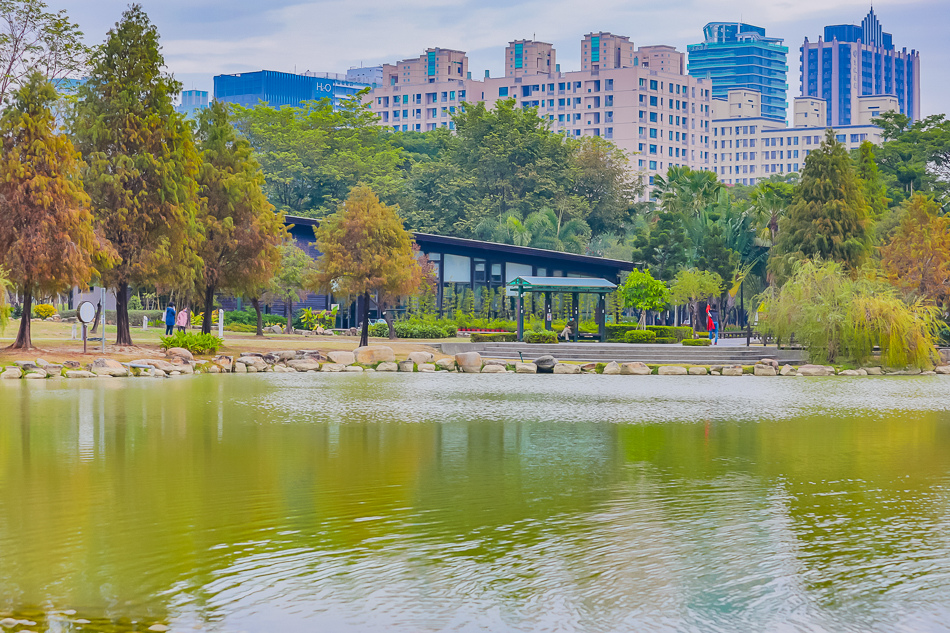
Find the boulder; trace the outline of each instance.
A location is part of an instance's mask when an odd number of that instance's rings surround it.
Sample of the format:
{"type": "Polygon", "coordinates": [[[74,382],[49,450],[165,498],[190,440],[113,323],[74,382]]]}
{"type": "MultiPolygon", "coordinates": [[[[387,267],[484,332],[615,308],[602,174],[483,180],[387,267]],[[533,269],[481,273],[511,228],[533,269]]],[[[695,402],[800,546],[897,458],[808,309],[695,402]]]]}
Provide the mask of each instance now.
{"type": "Polygon", "coordinates": [[[249,368],[254,367],[256,371],[263,371],[269,366],[262,356],[258,355],[253,356],[242,356],[237,360],[245,365],[249,368]]]}
{"type": "Polygon", "coordinates": [[[395,356],[393,350],[389,347],[377,345],[367,346],[359,347],[354,350],[355,362],[364,365],[371,365],[383,362],[395,362],[395,356]]]}
{"type": "Polygon", "coordinates": [[[607,375],[619,375],[621,372],[621,367],[616,361],[612,361],[604,367],[602,374],[607,375]]]}
{"type": "Polygon", "coordinates": [[[232,370],[233,373],[248,373],[248,367],[242,362],[235,361],[233,365],[232,370]]]}
{"type": "Polygon", "coordinates": [[[840,376],[858,376],[862,375],[856,370],[851,369],[847,370],[843,370],[837,374],[840,376]]]}
{"type": "Polygon", "coordinates": [[[293,360],[287,361],[287,366],[292,369],[299,372],[303,372],[320,369],[320,363],[312,359],[295,359],[293,360]]]}
{"type": "Polygon", "coordinates": [[[9,380],[12,379],[19,379],[23,376],[23,372],[20,368],[16,367],[8,367],[1,375],[0,373],[0,378],[9,380]]]}
{"type": "Polygon", "coordinates": [[[356,361],[354,353],[349,351],[330,351],[326,355],[332,363],[346,366],[353,365],[356,361]]]}
{"type": "Polygon", "coordinates": [[[950,365],[943,365],[935,367],[935,373],[942,375],[950,375],[950,365]]]}
{"type": "Polygon", "coordinates": [[[792,375],[796,373],[796,369],[788,364],[784,364],[778,373],[782,376],[787,376],[792,375]]]}
{"type": "Polygon", "coordinates": [[[79,362],[79,361],[68,360],[70,361],[64,361],[63,366],[68,369],[79,369],[81,366],[79,362]]]}
{"type": "Polygon", "coordinates": [[[292,350],[284,350],[282,351],[276,351],[270,352],[264,357],[272,357],[276,358],[277,362],[285,362],[296,358],[296,352],[292,350]]]}
{"type": "Polygon", "coordinates": [[[424,372],[431,373],[436,371],[436,366],[431,363],[423,363],[418,365],[418,372],[424,372]]]}
{"type": "Polygon", "coordinates": [[[361,373],[364,371],[363,368],[357,365],[350,365],[348,366],[344,366],[343,371],[349,373],[361,373]]]}
{"type": "Polygon", "coordinates": [[[217,374],[222,373],[222,368],[215,364],[210,364],[206,369],[207,373],[212,374],[217,374]]]}
{"type": "MultiPolygon", "coordinates": [[[[920,375],[924,376],[926,375],[927,376],[936,375],[936,372],[931,370],[927,370],[929,371],[922,371],[920,375]]],[[[29,378],[30,377],[28,373],[27,378],[29,378]]]]}
{"type": "Polygon", "coordinates": [[[687,371],[689,375],[707,375],[707,369],[704,367],[697,367],[690,367],[687,371]]]}
{"type": "Polygon", "coordinates": [[[344,370],[345,366],[341,364],[335,363],[326,363],[322,366],[321,371],[326,372],[341,372],[344,370]]]}
{"type": "Polygon", "coordinates": [[[177,370],[179,367],[167,361],[158,359],[139,359],[131,361],[132,364],[146,364],[164,371],[170,371],[177,370]]]}
{"type": "Polygon", "coordinates": [[[454,358],[444,358],[435,362],[435,365],[440,368],[447,371],[454,371],[456,367],[455,360],[454,358]]]}
{"type": "Polygon", "coordinates": [[[722,376],[721,371],[718,371],[712,370],[708,373],[712,376],[722,376]]]}
{"type": "Polygon", "coordinates": [[[771,366],[778,370],[779,364],[777,360],[769,358],[762,358],[758,364],[767,365],[771,366]]]}
{"type": "Polygon", "coordinates": [[[120,369],[124,369],[124,366],[119,362],[112,359],[98,358],[93,361],[92,366],[94,368],[105,368],[120,369]]]}
{"type": "Polygon", "coordinates": [[[231,356],[223,355],[218,355],[212,360],[213,364],[219,367],[222,372],[231,372],[233,365],[233,359],[231,356]]]}
{"type": "Polygon", "coordinates": [[[397,365],[399,372],[413,372],[415,365],[411,360],[406,360],[404,361],[400,361],[397,365]]]}
{"type": "Polygon", "coordinates": [[[96,375],[88,371],[80,370],[66,370],[66,378],[73,379],[94,378],[96,375]]]}
{"type": "MultiPolygon", "coordinates": [[[[556,363],[553,369],[552,373],[557,374],[581,374],[582,370],[580,366],[571,364],[560,363],[556,363]]],[[[539,371],[541,369],[539,366],[539,371]]]]}
{"type": "Polygon", "coordinates": [[[594,372],[596,369],[596,363],[586,363],[582,365],[581,364],[581,368],[582,372],[594,372]]]}
{"type": "Polygon", "coordinates": [[[500,365],[492,364],[488,364],[481,368],[481,373],[505,373],[506,371],[504,366],[500,365]]]}
{"type": "Polygon", "coordinates": [[[18,360],[13,363],[22,370],[37,369],[38,365],[32,361],[24,360],[18,360]]]}
{"type": "Polygon", "coordinates": [[[179,347],[168,348],[165,353],[166,357],[175,357],[180,358],[184,360],[190,361],[194,360],[194,356],[189,350],[179,347]]]}
{"type": "Polygon", "coordinates": [[[798,375],[810,377],[819,376],[829,376],[834,375],[834,368],[825,366],[808,364],[798,367],[798,375]]]}
{"type": "Polygon", "coordinates": [[[754,376],[776,376],[777,374],[775,368],[770,364],[765,364],[759,363],[754,366],[753,371],[754,376]]]}
{"type": "Polygon", "coordinates": [[[688,371],[685,367],[677,366],[662,366],[658,368],[658,375],[688,375],[688,371]]]}
{"type": "Polygon", "coordinates": [[[533,363],[524,363],[518,362],[514,364],[516,374],[517,373],[522,374],[535,374],[538,370],[537,366],[533,363]]]}
{"type": "Polygon", "coordinates": [[[25,378],[30,379],[43,379],[47,378],[49,374],[45,370],[37,368],[26,372],[25,378]]]}
{"type": "Polygon", "coordinates": [[[742,367],[738,365],[724,367],[721,372],[722,376],[743,376],[743,371],[742,367]]]}
{"type": "Polygon", "coordinates": [[[648,375],[652,374],[652,370],[644,363],[640,362],[629,362],[621,365],[621,375],[648,375]]]}
{"type": "Polygon", "coordinates": [[[316,361],[321,362],[325,362],[328,360],[325,355],[321,352],[317,350],[296,350],[294,359],[307,359],[316,361]]]}
{"type": "Polygon", "coordinates": [[[553,373],[554,367],[558,364],[555,358],[550,355],[544,355],[534,360],[533,363],[538,367],[538,373],[553,373]]]}
{"type": "Polygon", "coordinates": [[[424,351],[416,351],[412,352],[408,355],[408,359],[413,361],[417,365],[432,363],[434,359],[434,355],[432,353],[424,351]]]}
{"type": "MultiPolygon", "coordinates": [[[[880,367],[867,367],[863,368],[867,373],[867,375],[872,376],[876,376],[883,375],[883,369],[880,367]]],[[[938,369],[938,373],[940,373],[939,368],[938,369]]],[[[950,374],[950,371],[946,372],[950,374]]]]}
{"type": "Polygon", "coordinates": [[[942,348],[937,351],[943,364],[950,364],[950,348],[942,348]]]}
{"type": "Polygon", "coordinates": [[[376,371],[381,372],[394,372],[398,371],[398,365],[394,362],[382,362],[376,367],[376,371]]]}
{"type": "Polygon", "coordinates": [[[720,375],[723,369],[723,366],[717,365],[713,365],[709,367],[710,373],[714,372],[718,372],[720,375]]]}
{"type": "Polygon", "coordinates": [[[483,362],[483,365],[499,365],[503,367],[507,367],[508,363],[507,361],[499,359],[488,359],[483,362]]]}
{"type": "Polygon", "coordinates": [[[125,377],[129,375],[127,369],[119,364],[119,368],[106,366],[96,366],[94,363],[90,371],[98,376],[125,377]]]}
{"type": "Polygon", "coordinates": [[[455,361],[461,372],[468,373],[478,373],[481,371],[482,365],[481,355],[477,352],[463,352],[455,355],[455,361]]]}

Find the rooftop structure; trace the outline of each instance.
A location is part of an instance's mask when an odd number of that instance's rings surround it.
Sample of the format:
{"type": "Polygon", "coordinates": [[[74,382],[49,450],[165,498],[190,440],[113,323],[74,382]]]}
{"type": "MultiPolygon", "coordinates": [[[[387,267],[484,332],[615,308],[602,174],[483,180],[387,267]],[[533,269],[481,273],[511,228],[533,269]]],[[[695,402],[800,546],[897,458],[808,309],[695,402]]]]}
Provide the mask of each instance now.
{"type": "Polygon", "coordinates": [[[178,112],[186,116],[193,116],[199,111],[209,106],[209,95],[208,91],[194,90],[186,90],[181,93],[181,103],[175,108],[178,112]]]}

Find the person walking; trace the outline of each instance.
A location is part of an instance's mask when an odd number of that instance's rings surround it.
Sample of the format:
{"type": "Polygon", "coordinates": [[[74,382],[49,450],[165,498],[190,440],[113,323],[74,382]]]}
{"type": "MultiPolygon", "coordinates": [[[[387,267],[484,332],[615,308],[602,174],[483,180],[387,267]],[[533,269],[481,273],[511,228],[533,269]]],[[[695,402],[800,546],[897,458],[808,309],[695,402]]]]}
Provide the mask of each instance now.
{"type": "Polygon", "coordinates": [[[175,323],[177,328],[178,332],[184,333],[186,329],[188,322],[188,308],[184,308],[178,312],[175,323]]]}
{"type": "Polygon", "coordinates": [[[165,312],[165,321],[166,329],[165,336],[172,336],[176,320],[176,312],[174,303],[170,302],[165,312]]]}
{"type": "Polygon", "coordinates": [[[709,318],[712,323],[712,329],[710,330],[713,340],[713,345],[718,345],[719,333],[719,318],[718,311],[715,307],[709,308],[709,318]]]}

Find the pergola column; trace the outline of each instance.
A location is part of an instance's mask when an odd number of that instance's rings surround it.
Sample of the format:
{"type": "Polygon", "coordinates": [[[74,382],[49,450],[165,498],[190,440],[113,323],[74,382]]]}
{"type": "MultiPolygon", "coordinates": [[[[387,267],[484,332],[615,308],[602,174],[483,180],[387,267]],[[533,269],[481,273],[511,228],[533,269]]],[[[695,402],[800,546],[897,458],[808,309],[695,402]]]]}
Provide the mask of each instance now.
{"type": "Polygon", "coordinates": [[[601,342],[606,342],[606,295],[601,293],[598,296],[597,314],[598,330],[599,337],[601,342]]]}
{"type": "Polygon", "coordinates": [[[579,292],[574,292],[572,295],[572,316],[574,323],[574,327],[572,333],[574,343],[578,342],[579,319],[579,292]]]}
{"type": "Polygon", "coordinates": [[[552,294],[549,290],[548,292],[544,292],[544,307],[545,329],[549,331],[553,330],[553,317],[552,294]]]}

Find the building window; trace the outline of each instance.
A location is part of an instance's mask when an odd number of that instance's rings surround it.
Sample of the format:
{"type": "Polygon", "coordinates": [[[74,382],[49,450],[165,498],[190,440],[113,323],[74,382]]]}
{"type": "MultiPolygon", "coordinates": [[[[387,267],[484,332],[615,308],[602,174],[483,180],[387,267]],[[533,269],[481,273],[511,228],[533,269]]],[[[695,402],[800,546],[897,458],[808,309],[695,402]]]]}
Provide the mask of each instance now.
{"type": "Polygon", "coordinates": [[[499,91],[498,93],[499,97],[507,97],[508,95],[508,87],[499,87],[499,91]]]}

